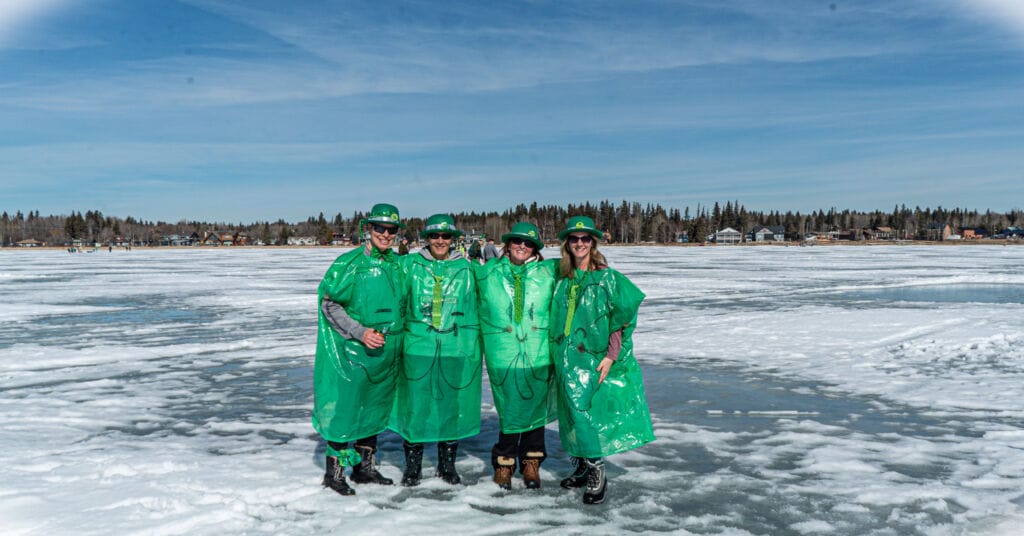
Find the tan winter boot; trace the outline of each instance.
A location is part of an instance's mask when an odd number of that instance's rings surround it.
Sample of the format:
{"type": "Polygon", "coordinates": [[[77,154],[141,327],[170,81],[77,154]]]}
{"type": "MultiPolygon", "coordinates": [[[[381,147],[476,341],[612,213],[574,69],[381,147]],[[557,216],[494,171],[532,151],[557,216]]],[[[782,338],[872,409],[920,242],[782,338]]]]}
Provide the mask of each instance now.
{"type": "Polygon", "coordinates": [[[514,458],[508,457],[500,456],[496,458],[498,466],[495,468],[494,481],[500,488],[507,490],[511,490],[511,482],[516,462],[514,458]]]}
{"type": "Polygon", "coordinates": [[[521,469],[525,486],[528,489],[540,489],[541,483],[539,473],[539,467],[542,460],[542,456],[534,456],[533,453],[527,453],[527,457],[521,461],[522,465],[521,469]]]}

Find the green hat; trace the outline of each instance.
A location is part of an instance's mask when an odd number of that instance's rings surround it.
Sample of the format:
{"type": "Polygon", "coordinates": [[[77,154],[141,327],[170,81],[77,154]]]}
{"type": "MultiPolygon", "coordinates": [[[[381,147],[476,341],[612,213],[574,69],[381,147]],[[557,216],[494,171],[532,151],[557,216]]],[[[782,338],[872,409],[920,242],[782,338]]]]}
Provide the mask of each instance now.
{"type": "Polygon", "coordinates": [[[428,218],[424,230],[420,232],[420,238],[426,238],[429,233],[449,233],[457,237],[462,236],[463,232],[457,229],[454,224],[452,217],[446,214],[434,214],[428,218]]]}
{"type": "Polygon", "coordinates": [[[368,217],[361,220],[360,223],[362,225],[368,223],[377,223],[394,225],[400,228],[406,228],[405,224],[401,223],[398,209],[393,205],[385,203],[379,203],[374,205],[368,217]]]}
{"type": "Polygon", "coordinates": [[[538,250],[543,249],[544,245],[540,238],[537,227],[531,223],[527,222],[519,222],[514,224],[510,232],[501,236],[501,241],[507,244],[510,238],[522,238],[535,246],[538,250]]]}
{"type": "Polygon", "coordinates": [[[565,229],[558,234],[559,240],[564,240],[570,233],[577,232],[587,232],[599,240],[603,238],[603,232],[597,229],[592,219],[586,216],[575,216],[570,218],[565,229]]]}

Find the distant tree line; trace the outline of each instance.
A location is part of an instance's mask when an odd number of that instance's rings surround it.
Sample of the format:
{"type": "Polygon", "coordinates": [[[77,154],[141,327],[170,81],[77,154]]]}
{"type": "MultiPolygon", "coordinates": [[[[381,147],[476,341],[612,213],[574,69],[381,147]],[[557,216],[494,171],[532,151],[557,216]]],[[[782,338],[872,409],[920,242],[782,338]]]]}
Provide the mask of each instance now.
{"type": "MultiPolygon", "coordinates": [[[[471,233],[498,238],[516,222],[525,220],[536,224],[545,240],[554,240],[570,215],[589,215],[606,234],[609,241],[617,243],[671,243],[686,235],[691,242],[703,242],[716,231],[729,227],[745,234],[757,226],[782,227],[787,240],[798,240],[808,234],[889,227],[898,238],[922,238],[929,224],[949,225],[952,229],[973,228],[987,235],[1024,223],[1024,211],[1016,209],[1003,213],[975,210],[895,206],[891,212],[824,209],[809,213],[749,210],[737,201],[715,202],[712,206],[698,205],[693,212],[688,206],[682,210],[623,200],[620,204],[605,200],[598,203],[556,205],[520,204],[501,212],[463,212],[452,214],[459,228],[471,233]]],[[[23,240],[32,239],[52,245],[73,243],[108,244],[118,240],[141,245],[158,245],[165,236],[231,232],[245,234],[253,242],[268,244],[287,244],[290,237],[314,237],[317,243],[328,244],[340,235],[358,240],[359,222],[366,215],[358,210],[348,218],[339,213],[328,219],[322,213],[305,221],[292,223],[280,219],[274,222],[234,223],[180,220],[176,223],[145,221],[128,216],[123,218],[104,215],[100,211],[72,212],[68,215],[42,215],[36,210],[12,215],[5,211],[0,216],[0,246],[12,246],[23,240]]],[[[423,218],[408,218],[405,236],[414,241],[424,224],[423,218]]]]}

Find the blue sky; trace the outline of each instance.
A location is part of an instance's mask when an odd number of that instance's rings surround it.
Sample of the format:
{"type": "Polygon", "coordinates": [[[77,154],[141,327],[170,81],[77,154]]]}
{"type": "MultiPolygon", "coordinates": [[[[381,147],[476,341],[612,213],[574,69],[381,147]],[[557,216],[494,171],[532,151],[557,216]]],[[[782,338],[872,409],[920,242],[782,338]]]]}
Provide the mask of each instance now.
{"type": "Polygon", "coordinates": [[[59,214],[89,210],[150,220],[295,221],[322,213],[349,215],[382,200],[397,204],[405,217],[474,210],[502,210],[520,202],[546,204],[627,199],[681,208],[737,200],[753,210],[890,209],[896,204],[1006,210],[1024,206],[1024,2],[1009,0],[846,1],[683,0],[677,1],[553,1],[283,2],[276,0],[0,0],[0,210],[59,214]]]}

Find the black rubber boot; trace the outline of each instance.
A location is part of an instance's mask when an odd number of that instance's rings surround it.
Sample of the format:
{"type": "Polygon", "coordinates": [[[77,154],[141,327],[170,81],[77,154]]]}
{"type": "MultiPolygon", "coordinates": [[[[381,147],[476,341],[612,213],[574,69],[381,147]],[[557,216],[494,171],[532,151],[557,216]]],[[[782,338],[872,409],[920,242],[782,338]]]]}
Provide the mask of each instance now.
{"type": "Polygon", "coordinates": [[[357,493],[348,484],[344,476],[344,466],[340,465],[336,457],[328,456],[326,459],[326,470],[322,482],[323,486],[329,488],[342,495],[348,496],[357,493]]]}
{"type": "Polygon", "coordinates": [[[446,482],[452,485],[456,485],[461,483],[461,477],[456,473],[455,461],[458,445],[458,441],[448,441],[446,442],[438,442],[438,463],[436,472],[436,476],[440,477],[446,482]]]}
{"type": "Polygon", "coordinates": [[[352,476],[353,482],[361,484],[371,483],[385,485],[393,485],[393,480],[386,478],[377,470],[375,462],[375,453],[376,449],[372,447],[356,445],[355,448],[361,457],[361,462],[353,467],[352,476]]]}
{"type": "Polygon", "coordinates": [[[422,477],[422,460],[424,449],[423,443],[413,444],[406,441],[403,445],[405,456],[405,470],[401,482],[403,486],[411,487],[419,485],[422,477]]]}
{"type": "Polygon", "coordinates": [[[595,461],[586,460],[587,471],[588,469],[586,488],[583,498],[583,504],[601,504],[604,500],[607,487],[607,481],[605,473],[605,468],[603,460],[599,459],[595,461]]]}
{"type": "Polygon", "coordinates": [[[560,486],[567,489],[578,488],[587,485],[588,467],[586,462],[583,458],[571,457],[570,460],[574,467],[574,471],[569,477],[565,478],[560,482],[560,486]]]}

